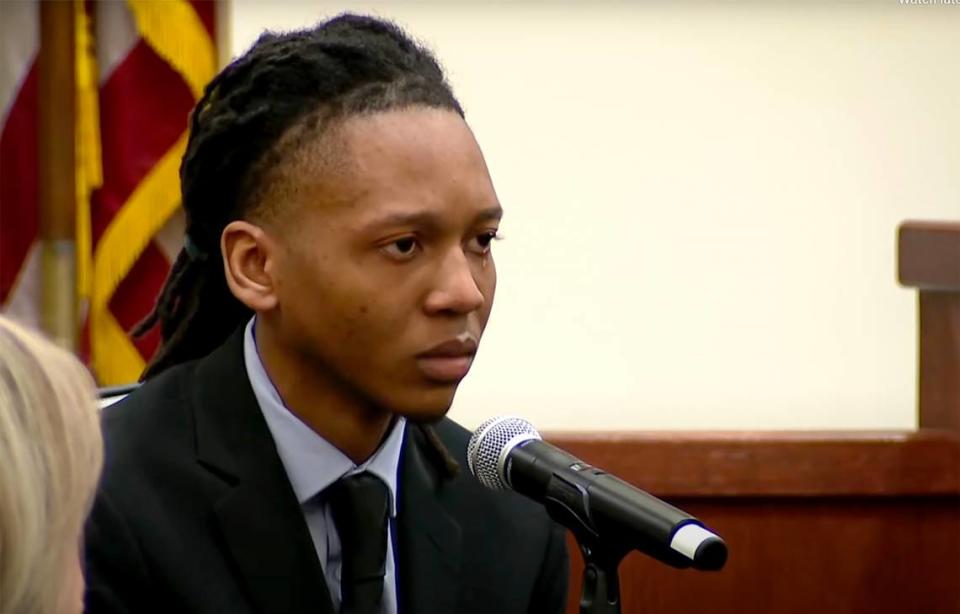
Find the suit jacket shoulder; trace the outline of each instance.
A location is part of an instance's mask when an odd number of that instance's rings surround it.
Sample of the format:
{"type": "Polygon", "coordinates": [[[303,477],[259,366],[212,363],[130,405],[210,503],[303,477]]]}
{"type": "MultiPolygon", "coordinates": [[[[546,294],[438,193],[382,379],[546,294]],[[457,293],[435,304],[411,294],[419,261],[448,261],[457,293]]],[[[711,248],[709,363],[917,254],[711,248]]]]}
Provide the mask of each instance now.
{"type": "Polygon", "coordinates": [[[104,472],[87,526],[86,541],[87,585],[87,612],[175,612],[187,614],[332,612],[322,573],[308,529],[246,375],[243,359],[241,330],[203,360],[172,367],[103,413],[106,454],[104,472]]]}

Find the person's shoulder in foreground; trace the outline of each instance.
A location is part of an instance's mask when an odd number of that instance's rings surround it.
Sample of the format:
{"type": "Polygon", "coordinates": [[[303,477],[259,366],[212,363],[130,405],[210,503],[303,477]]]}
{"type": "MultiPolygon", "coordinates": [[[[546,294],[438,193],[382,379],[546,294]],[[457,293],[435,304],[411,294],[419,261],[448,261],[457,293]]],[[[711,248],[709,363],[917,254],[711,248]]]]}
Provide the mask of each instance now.
{"type": "Polygon", "coordinates": [[[99,477],[103,454],[98,411],[93,379],[77,358],[39,333],[0,315],[0,614],[82,614],[84,587],[80,547],[82,527],[99,477]]]}

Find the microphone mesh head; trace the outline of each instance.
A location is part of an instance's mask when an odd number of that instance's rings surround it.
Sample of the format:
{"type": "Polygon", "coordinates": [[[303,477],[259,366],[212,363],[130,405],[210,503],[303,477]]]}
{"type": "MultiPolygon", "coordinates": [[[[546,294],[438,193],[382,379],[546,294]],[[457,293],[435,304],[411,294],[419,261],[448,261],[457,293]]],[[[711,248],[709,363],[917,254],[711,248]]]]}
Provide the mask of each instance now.
{"type": "Polygon", "coordinates": [[[531,439],[541,439],[540,435],[531,423],[521,418],[512,416],[501,416],[489,419],[480,425],[474,432],[469,441],[467,448],[467,458],[470,471],[484,486],[496,490],[504,490],[510,488],[505,479],[501,462],[506,459],[505,452],[509,452],[517,443],[531,439]]]}

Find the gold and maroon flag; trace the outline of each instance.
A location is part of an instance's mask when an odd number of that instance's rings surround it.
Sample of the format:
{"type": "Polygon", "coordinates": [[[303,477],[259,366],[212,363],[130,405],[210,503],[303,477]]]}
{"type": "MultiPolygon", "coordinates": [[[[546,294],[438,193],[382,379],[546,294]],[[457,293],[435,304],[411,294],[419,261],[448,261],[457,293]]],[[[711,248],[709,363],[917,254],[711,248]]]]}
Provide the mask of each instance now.
{"type": "MultiPolygon", "coordinates": [[[[81,295],[88,298],[87,341],[92,370],[103,385],[135,381],[160,341],[156,332],[141,339],[132,339],[128,331],[151,310],[183,238],[178,169],[187,139],[188,115],[216,70],[215,2],[200,0],[130,0],[126,2],[100,1],[84,3],[97,69],[96,105],[83,103],[83,96],[78,97],[80,151],[100,151],[100,169],[88,169],[88,219],[78,218],[78,271],[81,295]],[[83,144],[83,130],[99,122],[99,142],[83,144]]],[[[78,89],[82,89],[82,80],[78,72],[78,89]]]]}
{"type": "Polygon", "coordinates": [[[151,310],[183,238],[178,168],[186,144],[189,113],[216,70],[216,3],[212,0],[75,0],[55,6],[60,17],[67,16],[68,28],[48,28],[50,7],[36,0],[1,0],[0,5],[0,311],[36,326],[42,324],[41,307],[53,292],[65,291],[69,303],[79,296],[80,322],[71,322],[67,329],[83,329],[79,345],[101,384],[117,384],[135,381],[160,341],[157,333],[133,340],[128,331],[151,310]],[[76,207],[41,208],[40,178],[48,161],[40,157],[47,142],[40,143],[41,110],[61,108],[72,117],[73,130],[48,131],[45,137],[74,152],[76,207]],[[50,215],[75,219],[56,221],[59,229],[66,223],[75,228],[76,289],[63,287],[63,276],[46,279],[39,232],[50,215]],[[73,66],[72,101],[40,100],[41,84],[56,78],[40,74],[39,49],[72,50],[63,58],[44,52],[54,66],[73,66]]]}
{"type": "Polygon", "coordinates": [[[38,240],[39,218],[38,126],[39,122],[38,88],[39,4],[34,1],[17,1],[4,4],[0,9],[0,145],[0,311],[36,327],[40,325],[40,260],[38,240]]]}

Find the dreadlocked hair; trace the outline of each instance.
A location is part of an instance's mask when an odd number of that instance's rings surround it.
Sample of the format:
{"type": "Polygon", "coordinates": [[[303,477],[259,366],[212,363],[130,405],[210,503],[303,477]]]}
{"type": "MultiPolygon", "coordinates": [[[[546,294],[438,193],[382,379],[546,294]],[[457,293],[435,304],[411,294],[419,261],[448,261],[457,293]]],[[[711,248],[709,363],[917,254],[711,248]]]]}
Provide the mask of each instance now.
{"type": "MultiPolygon", "coordinates": [[[[265,32],[245,54],[231,63],[209,83],[191,115],[189,139],[180,169],[182,204],[186,214],[186,244],[177,257],[153,310],[132,332],[141,336],[159,324],[162,343],[140,378],[148,379],[177,364],[207,355],[253,315],[228,289],[219,256],[220,235],[227,223],[256,215],[273,172],[298,146],[323,135],[333,121],[359,115],[418,106],[444,109],[465,115],[434,56],[392,23],[372,17],[344,14],[307,29],[283,33],[265,32]]],[[[421,426],[449,476],[455,474],[458,466],[429,425],[421,426]]]]}

